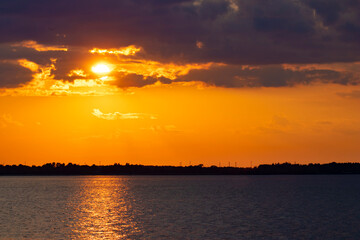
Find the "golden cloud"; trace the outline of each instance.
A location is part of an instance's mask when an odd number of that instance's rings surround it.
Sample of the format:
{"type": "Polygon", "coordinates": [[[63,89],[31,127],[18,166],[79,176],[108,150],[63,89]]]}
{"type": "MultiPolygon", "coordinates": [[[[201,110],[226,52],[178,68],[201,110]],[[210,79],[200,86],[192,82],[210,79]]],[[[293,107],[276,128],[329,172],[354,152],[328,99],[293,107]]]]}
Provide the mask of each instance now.
{"type": "Polygon", "coordinates": [[[121,55],[130,56],[134,55],[142,49],[132,45],[129,46],[125,47],[116,49],[114,48],[108,49],[104,49],[94,48],[91,50],[89,50],[89,52],[95,54],[95,53],[104,55],[106,54],[121,55]]]}
{"type": "Polygon", "coordinates": [[[68,75],[70,77],[76,76],[77,77],[87,77],[87,75],[84,70],[80,69],[73,69],[75,70],[71,70],[68,75]]]}
{"type": "Polygon", "coordinates": [[[145,76],[146,77],[164,77],[173,80],[180,76],[188,74],[190,70],[199,69],[209,69],[212,65],[218,65],[214,63],[196,64],[188,64],[182,65],[171,63],[161,63],[156,61],[146,60],[134,60],[130,61],[121,61],[115,65],[118,72],[131,73],[145,76]]]}
{"type": "MultiPolygon", "coordinates": [[[[86,95],[97,96],[110,95],[118,91],[117,87],[104,83],[112,78],[86,79],[75,79],[74,81],[56,80],[52,72],[55,70],[56,59],[51,59],[51,63],[48,65],[40,65],[25,59],[20,59],[15,62],[23,67],[27,68],[34,72],[33,77],[31,81],[16,88],[1,89],[0,96],[56,96],[79,95],[86,95]]],[[[87,74],[82,70],[78,69],[70,72],[73,76],[84,76],[87,74]]]]}
{"type": "Polygon", "coordinates": [[[118,112],[110,113],[104,113],[102,112],[98,109],[93,109],[93,110],[92,114],[97,117],[101,119],[110,120],[115,120],[134,119],[157,119],[155,116],[147,114],[141,113],[122,113],[118,112]]]}
{"type": "Polygon", "coordinates": [[[12,44],[11,46],[16,47],[22,47],[34,49],[37,51],[41,52],[46,51],[68,51],[68,49],[64,46],[56,46],[58,45],[53,46],[49,46],[37,43],[36,41],[28,40],[29,41],[24,41],[12,44]]]}
{"type": "Polygon", "coordinates": [[[26,68],[32,71],[33,72],[37,72],[39,69],[39,65],[26,59],[20,59],[16,61],[18,62],[17,63],[21,66],[26,68]]]}

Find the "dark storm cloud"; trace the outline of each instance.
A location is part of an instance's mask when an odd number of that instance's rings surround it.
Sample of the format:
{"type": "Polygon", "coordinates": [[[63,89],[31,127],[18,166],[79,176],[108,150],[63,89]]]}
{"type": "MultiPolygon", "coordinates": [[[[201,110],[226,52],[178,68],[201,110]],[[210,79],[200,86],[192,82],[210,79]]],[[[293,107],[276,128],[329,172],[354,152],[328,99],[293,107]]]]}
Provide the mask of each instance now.
{"type": "Polygon", "coordinates": [[[32,79],[32,74],[33,74],[30,70],[20,66],[13,63],[0,62],[0,87],[15,87],[22,83],[26,83],[32,79]]]}
{"type": "MultiPolygon", "coordinates": [[[[13,46],[9,43],[5,43],[7,44],[0,44],[0,60],[9,60],[26,59],[41,65],[45,65],[51,63],[50,59],[53,58],[61,58],[66,56],[64,55],[70,55],[66,52],[62,51],[47,51],[39,52],[32,48],[28,48],[19,46],[13,46]]],[[[71,56],[74,57],[74,55],[71,56]]]]}
{"type": "Polygon", "coordinates": [[[336,71],[329,69],[309,69],[299,70],[286,68],[280,65],[267,65],[269,66],[250,67],[228,66],[221,66],[212,68],[208,70],[192,70],[187,75],[177,79],[176,81],[200,81],[209,85],[232,88],[237,87],[278,87],[293,86],[301,84],[310,84],[315,82],[326,83],[333,83],[345,85],[357,85],[360,81],[353,73],[336,71]]]}
{"type": "Polygon", "coordinates": [[[31,79],[31,71],[23,67],[16,63],[16,60],[25,59],[28,61],[35,63],[40,66],[48,66],[52,63],[51,59],[56,59],[60,64],[60,68],[57,68],[52,72],[57,79],[65,79],[70,78],[66,75],[77,66],[83,66],[85,61],[91,59],[91,56],[80,51],[73,51],[69,52],[63,51],[38,51],[33,48],[29,48],[20,46],[14,46],[14,43],[4,43],[0,45],[0,64],[2,65],[0,74],[2,79],[0,79],[0,87],[17,87],[23,83],[29,82],[31,79]]]}
{"type": "Polygon", "coordinates": [[[171,83],[171,80],[163,77],[158,78],[152,77],[146,77],[142,75],[136,74],[131,74],[133,73],[128,74],[120,72],[119,72],[112,76],[116,78],[117,79],[113,82],[110,83],[120,88],[139,87],[143,87],[147,85],[152,85],[158,81],[164,84],[168,84],[171,83]]]}
{"type": "Polygon", "coordinates": [[[360,5],[358,0],[337,1],[333,0],[275,0],[271,1],[255,0],[209,0],[205,1],[157,0],[85,0],[72,1],[18,0],[3,0],[0,9],[0,42],[9,42],[33,39],[44,44],[65,44],[71,46],[104,47],[118,47],[133,44],[144,47],[147,59],[178,62],[206,62],[211,61],[235,64],[259,64],[336,62],[360,60],[360,5]],[[202,49],[196,47],[197,40],[203,43],[202,49]]]}

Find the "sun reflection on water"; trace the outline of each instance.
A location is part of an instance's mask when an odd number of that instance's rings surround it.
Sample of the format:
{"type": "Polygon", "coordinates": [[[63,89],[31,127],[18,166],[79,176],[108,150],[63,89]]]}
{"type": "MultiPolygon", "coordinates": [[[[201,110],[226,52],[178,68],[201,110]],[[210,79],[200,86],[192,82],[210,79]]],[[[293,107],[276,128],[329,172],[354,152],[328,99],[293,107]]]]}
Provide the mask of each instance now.
{"type": "Polygon", "coordinates": [[[109,181],[109,177],[108,176],[105,182],[101,177],[87,177],[82,184],[79,196],[76,196],[72,204],[76,204],[73,218],[74,222],[73,232],[75,236],[81,239],[114,239],[127,238],[131,235],[135,234],[139,231],[134,221],[132,211],[132,199],[127,191],[126,180],[118,178],[114,178],[109,181]]]}

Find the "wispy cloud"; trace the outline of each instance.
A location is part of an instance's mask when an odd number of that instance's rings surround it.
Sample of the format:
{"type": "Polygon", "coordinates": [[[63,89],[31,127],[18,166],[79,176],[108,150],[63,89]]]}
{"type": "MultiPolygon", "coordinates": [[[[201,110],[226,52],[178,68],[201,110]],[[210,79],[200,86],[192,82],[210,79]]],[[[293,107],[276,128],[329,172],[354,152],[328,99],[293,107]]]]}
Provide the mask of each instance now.
{"type": "Polygon", "coordinates": [[[341,92],[337,93],[337,95],[344,98],[355,99],[359,99],[360,97],[360,90],[353,90],[355,91],[347,92],[341,92]]]}
{"type": "Polygon", "coordinates": [[[24,125],[24,124],[20,122],[13,119],[12,115],[8,114],[2,114],[4,115],[0,116],[0,125],[1,127],[14,126],[23,127],[24,125]]]}
{"type": "Polygon", "coordinates": [[[144,128],[141,130],[149,130],[155,133],[169,133],[178,134],[186,132],[184,131],[179,129],[174,125],[154,125],[149,128],[144,128]]]}
{"type": "Polygon", "coordinates": [[[115,120],[134,119],[157,119],[157,117],[153,115],[142,113],[122,113],[118,112],[110,113],[104,113],[102,112],[98,109],[93,109],[93,110],[92,114],[97,117],[102,119],[109,120],[115,120]]]}
{"type": "Polygon", "coordinates": [[[14,43],[11,45],[14,47],[22,47],[34,49],[37,51],[41,52],[48,51],[67,51],[68,49],[64,46],[52,45],[52,46],[40,44],[35,41],[31,40],[27,40],[29,41],[25,41],[14,43]]]}

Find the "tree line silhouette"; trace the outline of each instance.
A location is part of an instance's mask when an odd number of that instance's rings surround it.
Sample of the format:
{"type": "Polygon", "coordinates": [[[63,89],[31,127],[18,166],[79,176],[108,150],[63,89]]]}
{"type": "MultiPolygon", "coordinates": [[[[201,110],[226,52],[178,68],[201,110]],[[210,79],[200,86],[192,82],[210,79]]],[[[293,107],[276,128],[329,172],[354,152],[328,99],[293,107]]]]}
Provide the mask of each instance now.
{"type": "Polygon", "coordinates": [[[155,166],[126,164],[122,165],[117,163],[113,165],[81,165],[70,163],[66,164],[52,162],[54,163],[47,163],[41,166],[13,165],[0,165],[0,175],[265,175],[286,174],[290,174],[294,175],[299,174],[360,174],[360,163],[337,163],[335,162],[323,164],[314,163],[306,164],[277,163],[275,164],[263,164],[258,166],[245,168],[241,167],[216,167],[218,166],[204,167],[203,164],[190,166],[155,166]]]}

